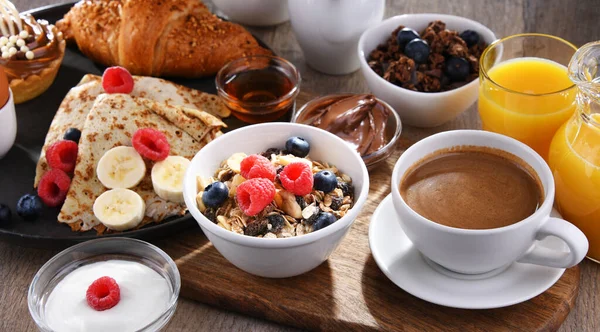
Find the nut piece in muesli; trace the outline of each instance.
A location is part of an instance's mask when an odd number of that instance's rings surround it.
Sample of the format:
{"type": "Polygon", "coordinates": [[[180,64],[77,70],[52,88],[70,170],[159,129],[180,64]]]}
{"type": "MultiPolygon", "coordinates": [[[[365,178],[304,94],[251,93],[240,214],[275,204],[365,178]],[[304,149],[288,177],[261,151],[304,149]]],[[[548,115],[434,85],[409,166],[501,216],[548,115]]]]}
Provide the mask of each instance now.
{"type": "Polygon", "coordinates": [[[487,45],[477,32],[470,30],[460,32],[446,29],[446,24],[441,21],[433,21],[420,34],[408,27],[400,26],[392,32],[388,39],[369,54],[367,61],[371,69],[384,79],[398,86],[408,89],[421,92],[436,92],[452,90],[462,86],[472,81],[478,77],[480,56],[487,45]]]}
{"type": "Polygon", "coordinates": [[[271,148],[259,154],[247,155],[243,153],[235,153],[222,162],[212,177],[208,178],[198,176],[196,202],[201,213],[217,225],[235,233],[264,238],[282,238],[298,236],[322,229],[334,223],[345,215],[354,205],[354,190],[351,178],[336,167],[325,162],[312,160],[309,155],[311,146],[304,138],[293,137],[288,140],[285,149],[271,148]],[[292,146],[301,146],[301,149],[286,150],[292,146]]]}

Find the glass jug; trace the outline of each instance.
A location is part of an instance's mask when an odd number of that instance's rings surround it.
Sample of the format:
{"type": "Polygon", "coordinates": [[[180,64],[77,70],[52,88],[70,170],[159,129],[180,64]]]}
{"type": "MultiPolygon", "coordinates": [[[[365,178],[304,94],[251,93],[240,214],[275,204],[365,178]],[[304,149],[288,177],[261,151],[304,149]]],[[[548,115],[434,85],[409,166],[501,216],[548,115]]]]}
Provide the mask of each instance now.
{"type": "Polygon", "coordinates": [[[574,224],[585,233],[589,241],[588,257],[600,263],[600,42],[595,42],[584,45],[576,52],[568,66],[570,79],[578,86],[577,109],[572,118],[559,129],[553,138],[550,149],[548,162],[553,173],[556,185],[556,201],[558,209],[564,218],[574,224]]]}

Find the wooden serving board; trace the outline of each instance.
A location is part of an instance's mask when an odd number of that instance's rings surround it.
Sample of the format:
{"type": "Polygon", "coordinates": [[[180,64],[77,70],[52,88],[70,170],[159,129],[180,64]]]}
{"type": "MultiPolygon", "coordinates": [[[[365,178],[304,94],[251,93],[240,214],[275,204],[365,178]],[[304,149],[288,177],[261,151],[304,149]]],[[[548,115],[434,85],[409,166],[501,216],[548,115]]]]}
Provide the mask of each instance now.
{"type": "MultiPolygon", "coordinates": [[[[379,269],[370,252],[368,240],[368,228],[371,215],[380,202],[390,193],[390,179],[393,166],[400,154],[414,142],[404,139],[398,145],[395,153],[385,164],[370,172],[371,185],[368,201],[344,240],[327,261],[312,271],[297,277],[282,279],[268,279],[254,276],[238,269],[221,256],[198,228],[156,243],[176,261],[181,274],[182,282],[181,296],[226,309],[300,328],[315,330],[363,331],[372,330],[429,331],[433,330],[456,331],[552,331],[558,329],[573,306],[579,289],[580,274],[578,266],[568,269],[557,283],[544,293],[527,302],[504,308],[488,310],[468,310],[448,308],[423,301],[405,292],[390,281],[379,269]]],[[[299,105],[311,97],[302,93],[299,97],[299,105]]]]}

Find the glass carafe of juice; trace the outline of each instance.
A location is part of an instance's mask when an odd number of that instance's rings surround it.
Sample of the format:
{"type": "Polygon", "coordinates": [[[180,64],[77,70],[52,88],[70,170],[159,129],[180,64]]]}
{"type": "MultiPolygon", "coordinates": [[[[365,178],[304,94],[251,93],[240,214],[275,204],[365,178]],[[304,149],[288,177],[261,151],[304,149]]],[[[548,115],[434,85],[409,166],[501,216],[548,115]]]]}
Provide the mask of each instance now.
{"type": "Polygon", "coordinates": [[[552,141],[548,160],[554,176],[556,185],[556,203],[563,217],[581,229],[586,235],[589,241],[588,257],[600,263],[600,42],[594,42],[585,45],[576,52],[569,65],[569,77],[578,86],[577,109],[573,117],[558,130],[552,141]]]}

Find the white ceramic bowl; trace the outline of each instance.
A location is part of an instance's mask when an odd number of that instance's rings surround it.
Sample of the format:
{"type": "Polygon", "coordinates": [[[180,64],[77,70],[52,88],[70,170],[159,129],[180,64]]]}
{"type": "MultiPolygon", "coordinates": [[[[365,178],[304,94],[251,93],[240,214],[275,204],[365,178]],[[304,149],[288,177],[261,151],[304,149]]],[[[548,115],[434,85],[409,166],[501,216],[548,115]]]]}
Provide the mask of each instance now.
{"type": "Polygon", "coordinates": [[[376,47],[385,41],[398,26],[403,25],[418,31],[424,30],[431,21],[440,20],[446,23],[447,29],[461,32],[465,30],[474,30],[489,44],[497,39],[492,31],[483,25],[470,19],[456,16],[439,14],[408,14],[392,17],[369,29],[363,33],[359,41],[358,48],[361,70],[371,91],[374,95],[390,104],[400,115],[402,123],[419,127],[432,127],[440,125],[451,120],[469,108],[478,99],[478,80],[473,81],[459,88],[449,91],[434,93],[418,92],[402,88],[387,81],[378,75],[368,66],[367,57],[376,47]]]}
{"type": "Polygon", "coordinates": [[[369,187],[369,178],[367,169],[359,154],[340,138],[326,131],[307,125],[288,123],[267,123],[244,127],[233,131],[219,137],[202,148],[191,161],[184,179],[184,199],[189,211],[196,220],[205,234],[219,252],[234,265],[249,273],[264,277],[279,278],[295,276],[311,270],[324,262],[339,244],[360,212],[367,198],[369,187]],[[198,175],[205,177],[212,176],[221,162],[236,152],[259,153],[271,147],[282,147],[290,136],[299,136],[308,140],[312,146],[309,155],[312,159],[329,162],[351,177],[355,191],[355,203],[345,216],[326,228],[305,235],[289,238],[258,238],[234,233],[218,226],[205,217],[198,209],[195,198],[197,191],[196,179],[198,175]]]}
{"type": "Polygon", "coordinates": [[[9,88],[9,98],[5,105],[0,109],[0,124],[2,124],[2,130],[0,130],[0,160],[6,155],[13,145],[16,137],[17,129],[17,125],[14,101],[12,92],[9,88]]]}
{"type": "Polygon", "coordinates": [[[226,15],[228,19],[238,23],[254,26],[269,26],[279,24],[289,20],[288,7],[288,0],[213,0],[212,2],[216,5],[221,12],[226,15]]]}

